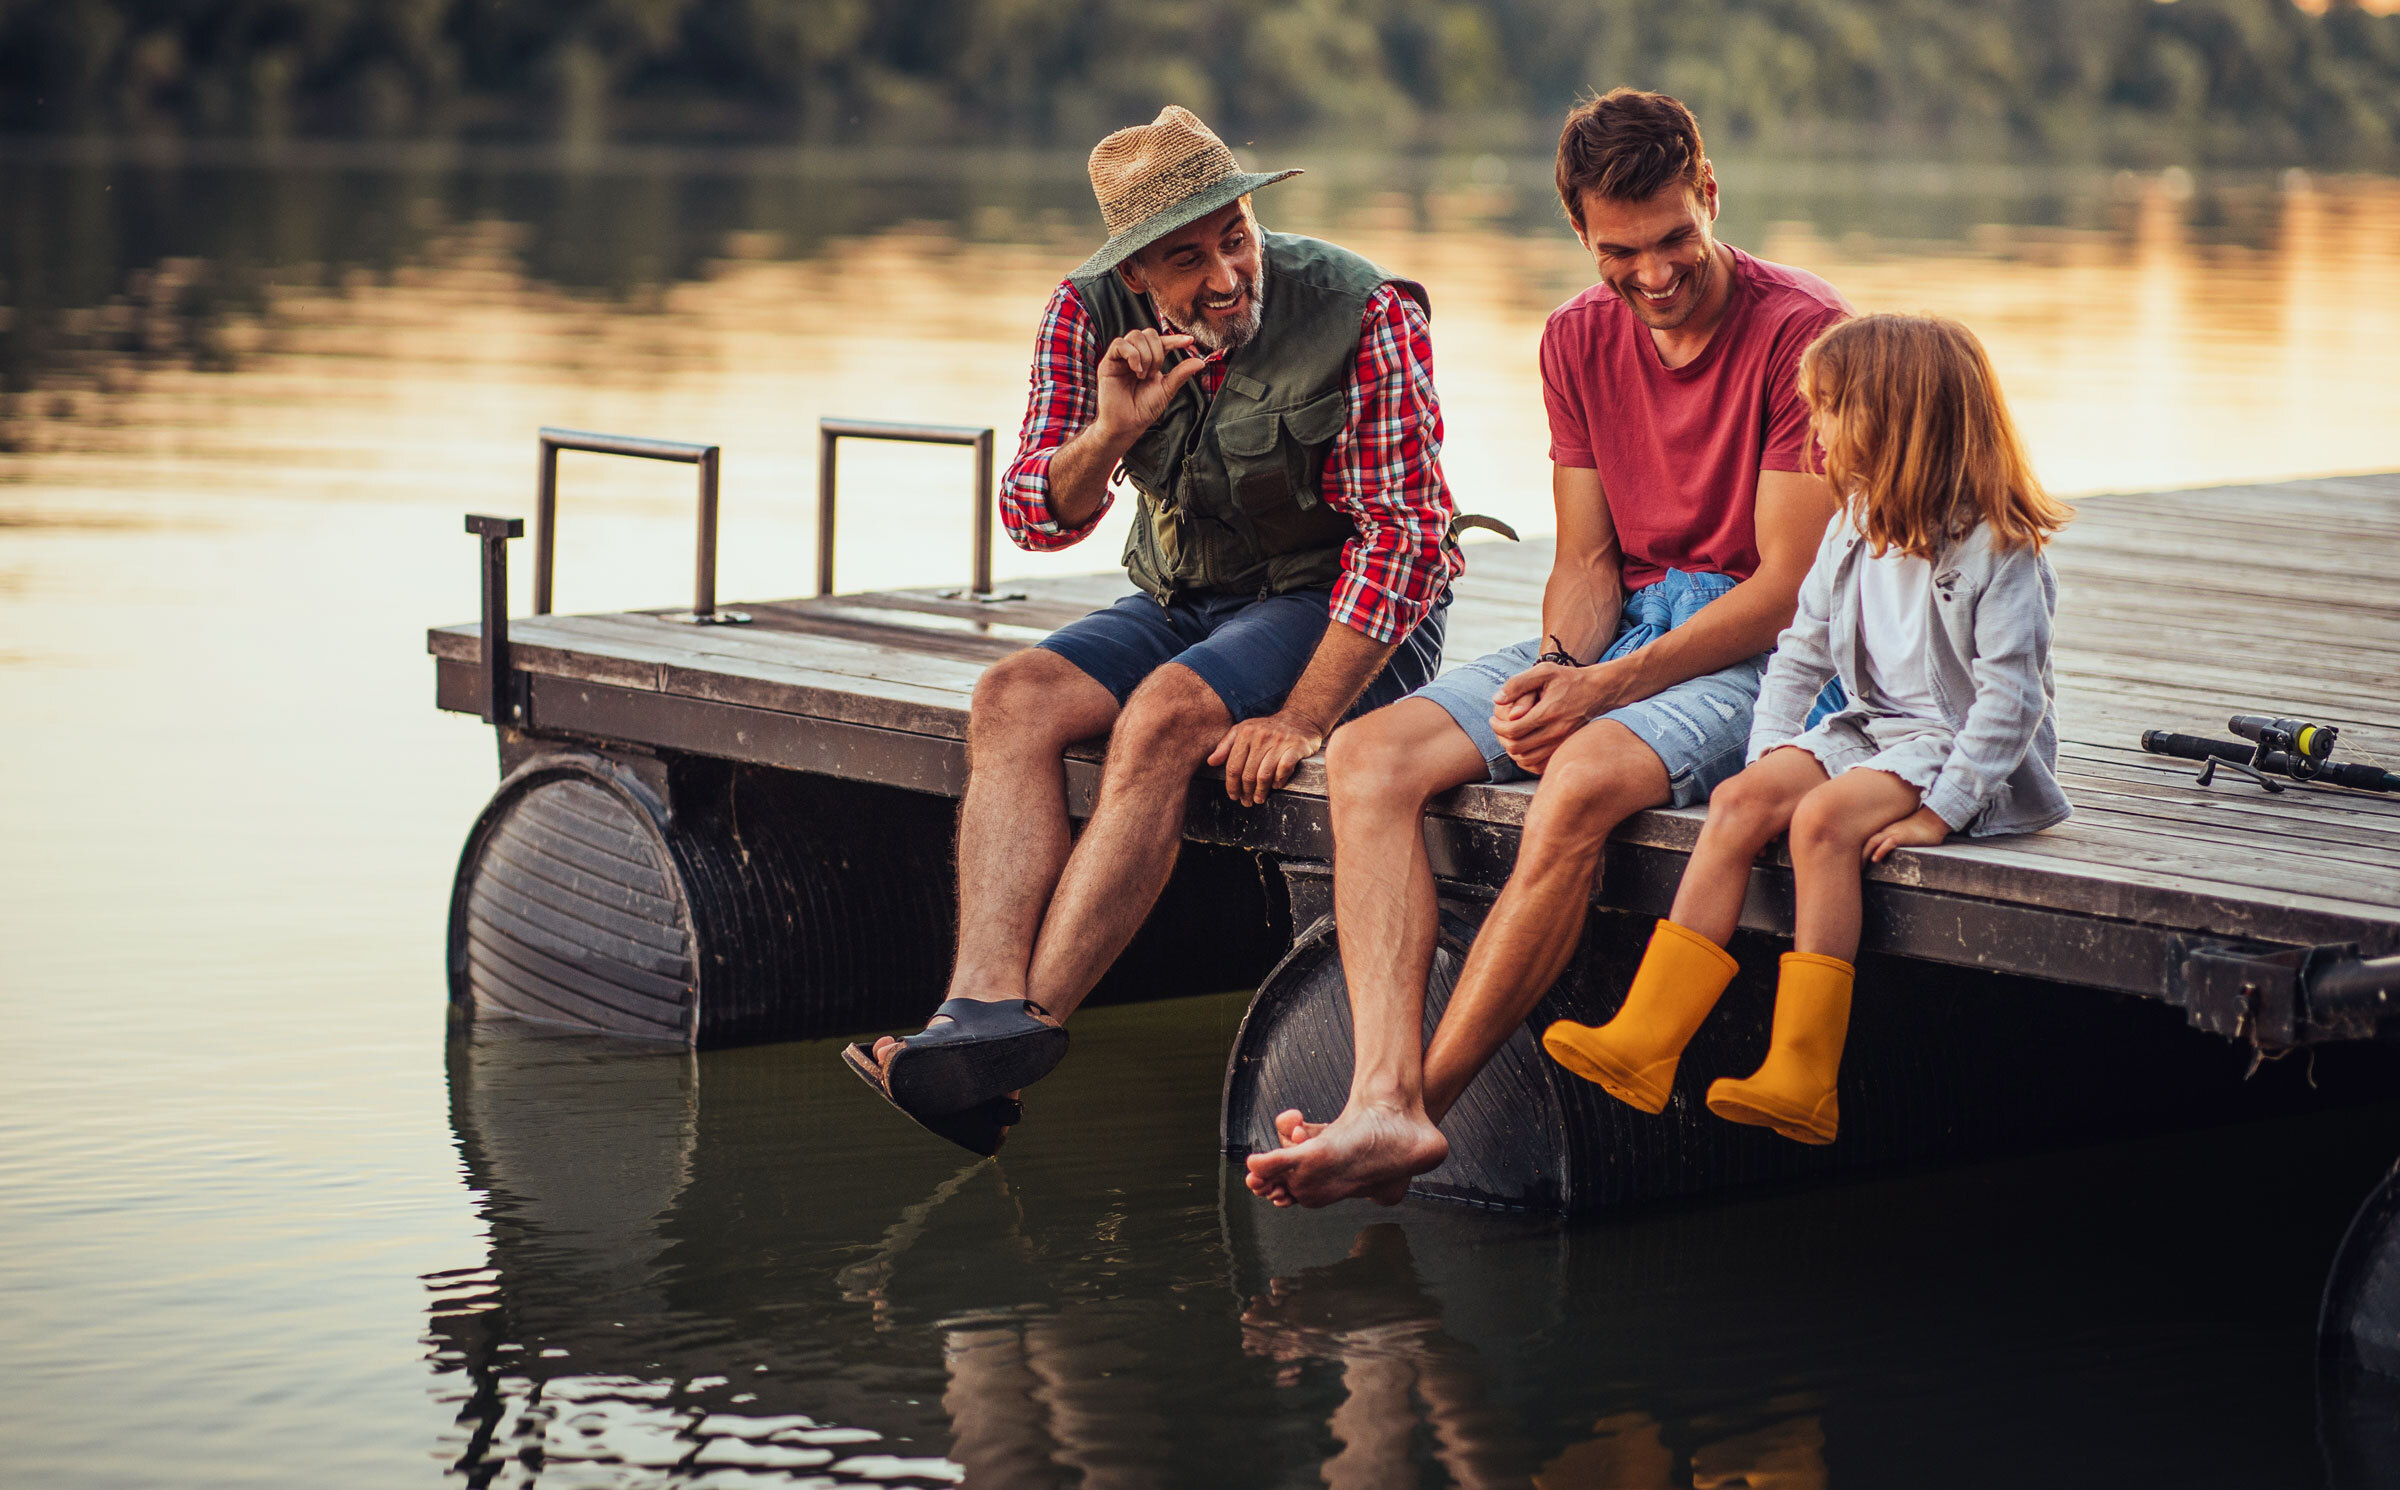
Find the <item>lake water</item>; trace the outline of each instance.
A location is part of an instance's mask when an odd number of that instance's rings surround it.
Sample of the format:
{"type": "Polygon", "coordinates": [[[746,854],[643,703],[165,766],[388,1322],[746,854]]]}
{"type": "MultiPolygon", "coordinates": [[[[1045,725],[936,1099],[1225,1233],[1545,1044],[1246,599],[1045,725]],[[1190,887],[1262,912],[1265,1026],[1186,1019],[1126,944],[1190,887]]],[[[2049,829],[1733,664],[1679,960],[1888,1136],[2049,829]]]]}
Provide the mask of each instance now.
{"type": "MultiPolygon", "coordinates": [[[[475,557],[461,511],[530,512],[534,427],[547,422],[725,445],[724,595],[798,594],[810,575],[816,418],[838,414],[1015,426],[1034,314],[1094,232],[1075,160],[636,155],[590,159],[353,152],[171,157],[19,145],[0,167],[0,823],[1,990],[16,1054],[0,1094],[0,1409],[12,1480],[53,1486],[855,1484],[1775,1486],[2360,1484],[2312,1367],[2315,1292],[2349,1211],[2400,1148],[2400,1111],[2362,1108],[1578,1225],[1435,1206],[1262,1213],[1214,1156],[1215,1096],[1242,994],[1095,1011],[1002,1162],[971,1166],[892,1120],[816,1044],[694,1055],[444,1021],[442,918],[458,845],[495,776],[488,733],[433,709],[423,628],[475,613],[475,557]]],[[[1727,163],[1726,238],[1828,275],[1862,306],[1960,313],[1986,336],[2047,480],[2066,493],[2400,467],[2400,181],[1897,166],[1835,170],[1727,163]]],[[[1260,200],[1272,225],[1334,234],[1431,286],[1451,477],[1465,506],[1549,527],[1534,347],[1545,311],[1587,281],[1534,160],[1334,161],[1260,200]]],[[[569,457],[559,556],[562,610],[673,603],[688,581],[689,472],[569,457]]],[[[845,453],[844,587],[964,578],[966,470],[956,451],[845,453]]],[[[1106,567],[1110,537],[1075,554],[999,557],[1002,576],[1106,567]]]]}

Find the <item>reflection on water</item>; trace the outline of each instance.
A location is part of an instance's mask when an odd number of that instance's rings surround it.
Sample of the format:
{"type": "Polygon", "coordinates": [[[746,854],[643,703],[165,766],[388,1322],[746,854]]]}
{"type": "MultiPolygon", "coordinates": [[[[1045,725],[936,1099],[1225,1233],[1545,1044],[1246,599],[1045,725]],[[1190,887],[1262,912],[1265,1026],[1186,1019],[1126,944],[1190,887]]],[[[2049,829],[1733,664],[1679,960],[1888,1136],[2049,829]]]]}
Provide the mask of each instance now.
{"type": "MultiPolygon", "coordinates": [[[[474,1485],[764,1483],[804,1470],[825,1483],[1138,1486],[1451,1484],[1573,1490],[1958,1484],[2247,1486],[2323,1482],[2310,1323],[2318,1277],[2350,1206],[2400,1140],[2400,1109],[2333,1114],[1585,1226],[1429,1204],[1293,1215],[1257,1206],[1207,1152],[1222,1052],[1239,996],[1093,1010],[1070,1081],[1049,1082],[1003,1160],[957,1165],[877,1107],[817,1044],[691,1056],[490,1025],[452,1038],[453,1123],[491,1240],[482,1266],[429,1276],[430,1354],[458,1421],[440,1457],[474,1485]]],[[[2346,1490],[2396,1467],[2369,1456],[2332,1480],[2346,1490]]]]}
{"type": "Polygon", "coordinates": [[[1525,1434],[1507,1411],[1491,1403],[1476,1351],[1443,1328],[1444,1302],[1427,1290],[1414,1265],[1407,1230],[1395,1222],[1363,1227],[1349,1252],[1336,1262],[1271,1279],[1241,1314],[1246,1353],[1285,1364],[1279,1385],[1297,1385],[1306,1361],[1338,1364],[1344,1399],[1326,1421],[1342,1448],[1323,1464],[1324,1481],[1338,1490],[1403,1483],[1411,1478],[1420,1429],[1431,1430],[1433,1455],[1457,1486],[1482,1487],[1523,1482],[1525,1434]]]}

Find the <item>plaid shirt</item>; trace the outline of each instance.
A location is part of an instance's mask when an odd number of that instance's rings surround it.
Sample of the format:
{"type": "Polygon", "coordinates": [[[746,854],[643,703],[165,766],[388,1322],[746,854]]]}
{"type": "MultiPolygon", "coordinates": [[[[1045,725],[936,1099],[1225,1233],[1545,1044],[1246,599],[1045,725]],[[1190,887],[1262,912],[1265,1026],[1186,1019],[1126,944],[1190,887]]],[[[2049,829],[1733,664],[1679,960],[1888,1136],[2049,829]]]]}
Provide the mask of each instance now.
{"type": "MultiPolygon", "coordinates": [[[[1443,426],[1431,375],[1430,338],[1425,314],[1412,298],[1386,283],[1371,297],[1364,312],[1359,352],[1347,389],[1350,416],[1327,455],[1320,482],[1321,497],[1351,520],[1359,532],[1345,544],[1329,615],[1378,643],[1397,643],[1427,615],[1461,567],[1444,540],[1454,507],[1438,463],[1443,426]]],[[[1062,282],[1044,311],[1019,451],[1000,485],[1000,516],[1013,542],[1032,552],[1062,549],[1087,537],[1113,500],[1113,487],[1089,522],[1070,529],[1053,520],[1048,504],[1050,463],[1056,450],[1094,421],[1098,408],[1097,366],[1102,352],[1093,322],[1071,284],[1062,282]]],[[[1195,380],[1212,401],[1227,377],[1221,354],[1195,380]]]]}

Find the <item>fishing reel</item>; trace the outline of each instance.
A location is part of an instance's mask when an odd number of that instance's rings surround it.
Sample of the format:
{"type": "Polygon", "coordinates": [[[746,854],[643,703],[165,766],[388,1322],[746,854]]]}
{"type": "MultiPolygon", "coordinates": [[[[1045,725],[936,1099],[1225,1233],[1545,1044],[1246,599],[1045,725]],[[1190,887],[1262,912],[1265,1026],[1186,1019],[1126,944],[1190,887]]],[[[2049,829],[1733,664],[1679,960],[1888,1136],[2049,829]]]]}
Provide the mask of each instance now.
{"type": "Polygon", "coordinates": [[[2203,763],[2197,782],[2208,786],[2220,764],[2236,770],[2274,794],[2285,790],[2283,778],[2379,792],[2400,792],[2400,775],[2365,762],[2333,763],[2330,758],[2340,735],[2336,727],[2263,714],[2237,714],[2226,726],[2246,743],[2175,734],[2157,730],[2145,731],[2140,740],[2144,751],[2203,763]]]}
{"type": "Polygon", "coordinates": [[[2291,757],[2289,773],[2299,779],[2312,779],[2321,773],[2338,739],[2338,729],[2290,719],[2249,714],[2231,716],[2228,726],[2235,734],[2253,742],[2259,754],[2282,753],[2291,757]]]}

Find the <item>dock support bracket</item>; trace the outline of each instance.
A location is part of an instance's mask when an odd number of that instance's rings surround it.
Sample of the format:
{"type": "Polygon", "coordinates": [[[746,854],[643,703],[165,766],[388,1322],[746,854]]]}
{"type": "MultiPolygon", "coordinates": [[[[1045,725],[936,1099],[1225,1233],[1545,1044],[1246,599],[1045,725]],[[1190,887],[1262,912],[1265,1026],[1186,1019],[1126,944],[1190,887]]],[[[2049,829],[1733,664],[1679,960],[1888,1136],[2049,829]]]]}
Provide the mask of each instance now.
{"type": "Polygon", "coordinates": [[[484,722],[505,728],[522,727],[526,717],[526,689],[523,675],[512,666],[508,634],[507,541],[524,535],[525,527],[522,518],[467,514],[464,529],[481,540],[480,699],[484,722]]]}
{"type": "Polygon", "coordinates": [[[2187,939],[2169,966],[2170,999],[2182,1006],[2192,1026],[2229,1039],[2245,1039],[2265,1052],[2336,1040],[2372,1039],[2386,1015],[2400,1014],[2400,957],[2361,958],[2356,944],[2284,946],[2196,937],[2187,939]]]}

